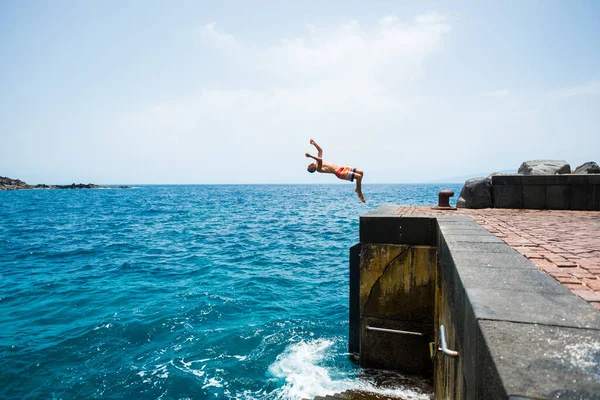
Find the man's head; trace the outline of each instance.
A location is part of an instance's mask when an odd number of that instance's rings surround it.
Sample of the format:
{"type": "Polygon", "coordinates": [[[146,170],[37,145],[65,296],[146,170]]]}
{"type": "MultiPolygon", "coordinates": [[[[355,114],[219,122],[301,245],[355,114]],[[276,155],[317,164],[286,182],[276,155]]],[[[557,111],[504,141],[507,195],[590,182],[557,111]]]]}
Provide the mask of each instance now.
{"type": "Polygon", "coordinates": [[[308,172],[313,173],[317,170],[317,165],[316,163],[312,163],[308,165],[307,170],[308,172]]]}

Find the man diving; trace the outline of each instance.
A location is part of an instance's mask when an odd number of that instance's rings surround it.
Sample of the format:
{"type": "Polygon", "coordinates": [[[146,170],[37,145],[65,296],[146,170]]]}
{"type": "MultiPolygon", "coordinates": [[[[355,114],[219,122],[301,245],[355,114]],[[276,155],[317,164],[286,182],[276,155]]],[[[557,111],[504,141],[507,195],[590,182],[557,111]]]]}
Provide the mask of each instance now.
{"type": "Polygon", "coordinates": [[[347,166],[340,166],[323,160],[322,157],[323,152],[321,147],[312,139],[310,139],[310,144],[315,146],[318,152],[316,157],[308,153],[304,154],[307,158],[312,158],[317,162],[309,164],[307,168],[308,172],[313,173],[317,171],[321,173],[328,173],[335,174],[339,179],[351,181],[356,180],[356,187],[355,191],[362,202],[366,202],[366,201],[362,193],[361,187],[362,179],[364,175],[363,171],[356,168],[352,168],[347,166]]]}

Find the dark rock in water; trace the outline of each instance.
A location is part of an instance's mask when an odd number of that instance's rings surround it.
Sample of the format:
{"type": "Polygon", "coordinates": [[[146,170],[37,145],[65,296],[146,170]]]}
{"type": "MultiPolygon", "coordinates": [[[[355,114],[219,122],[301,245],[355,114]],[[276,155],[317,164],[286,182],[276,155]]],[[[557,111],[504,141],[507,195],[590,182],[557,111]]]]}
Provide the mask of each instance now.
{"type": "Polygon", "coordinates": [[[76,184],[74,183],[70,185],[54,185],[38,184],[34,186],[29,185],[24,182],[17,179],[13,179],[4,177],[0,177],[0,190],[9,190],[32,189],[86,189],[109,188],[122,188],[120,189],[131,188],[128,186],[102,186],[90,183],[86,184],[76,184]]]}
{"type": "Polygon", "coordinates": [[[73,183],[70,185],[56,185],[55,188],[60,189],[83,189],[102,188],[106,188],[103,186],[101,186],[89,183],[87,184],[77,184],[73,183]]]}
{"type": "Polygon", "coordinates": [[[32,187],[31,186],[24,182],[18,179],[13,179],[5,177],[0,177],[0,190],[12,190],[29,189],[32,187]]]}
{"type": "Polygon", "coordinates": [[[600,167],[597,163],[593,162],[587,162],[577,167],[573,173],[574,174],[600,174],[600,167]]]}
{"type": "Polygon", "coordinates": [[[522,163],[518,170],[518,174],[527,175],[545,175],[568,174],[571,172],[571,167],[566,161],[562,160],[530,160],[522,163]]]}
{"type": "Polygon", "coordinates": [[[461,190],[459,198],[456,206],[459,208],[470,208],[474,209],[489,208],[493,207],[492,198],[492,185],[490,176],[486,178],[480,177],[467,180],[461,190]]]}

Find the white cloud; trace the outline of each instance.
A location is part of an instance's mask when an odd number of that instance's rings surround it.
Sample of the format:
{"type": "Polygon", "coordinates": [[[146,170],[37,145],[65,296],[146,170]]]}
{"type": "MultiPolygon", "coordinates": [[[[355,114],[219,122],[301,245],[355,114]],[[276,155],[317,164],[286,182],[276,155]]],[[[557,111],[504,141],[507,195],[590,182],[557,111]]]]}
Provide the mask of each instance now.
{"type": "Polygon", "coordinates": [[[216,22],[211,22],[213,23],[206,24],[203,28],[200,35],[201,38],[206,41],[219,44],[232,45],[237,44],[236,40],[233,36],[225,34],[220,33],[215,30],[216,22]]]}
{"type": "MultiPolygon", "coordinates": [[[[199,157],[196,149],[211,149],[202,155],[204,165],[220,165],[218,172],[224,182],[240,179],[240,166],[261,173],[242,176],[242,180],[269,182],[277,181],[290,182],[304,179],[303,157],[309,137],[313,136],[325,144],[328,156],[341,158],[333,161],[364,165],[382,154],[375,149],[365,152],[372,140],[382,136],[382,132],[413,114],[423,101],[421,97],[401,93],[422,76],[422,68],[428,56],[436,51],[451,28],[445,18],[434,14],[417,17],[412,23],[403,23],[395,17],[383,17],[374,26],[364,27],[355,20],[329,30],[311,26],[304,36],[279,41],[261,49],[244,46],[234,36],[217,31],[215,23],[204,25],[201,36],[204,43],[222,51],[223,56],[243,71],[261,76],[267,83],[262,89],[241,89],[206,88],[183,98],[167,99],[148,108],[121,115],[112,130],[120,138],[130,138],[142,154],[177,158],[179,163],[186,160],[193,165],[199,157]],[[230,161],[223,163],[223,157],[230,157],[230,161]]],[[[388,144],[402,146],[404,134],[400,133],[388,144]]]]}
{"type": "Polygon", "coordinates": [[[364,29],[356,20],[345,24],[332,31],[321,32],[314,28],[307,37],[284,41],[268,49],[258,57],[264,68],[288,80],[297,81],[307,78],[314,79],[329,79],[359,81],[374,81],[385,86],[402,81],[410,81],[420,76],[422,65],[426,58],[439,47],[444,35],[450,31],[450,26],[443,18],[422,16],[422,21],[417,18],[417,22],[410,24],[404,24],[394,17],[385,17],[379,20],[377,25],[370,29],[364,29]]]}
{"type": "Polygon", "coordinates": [[[444,17],[436,14],[419,15],[412,23],[401,23],[397,17],[390,16],[381,18],[374,26],[365,28],[357,21],[350,21],[335,28],[322,30],[313,25],[309,25],[304,36],[279,40],[278,42],[262,49],[246,48],[238,48],[236,54],[231,54],[230,49],[231,45],[239,45],[238,41],[231,35],[219,32],[215,29],[216,23],[211,23],[204,26],[201,36],[205,43],[218,47],[227,55],[246,68],[253,68],[284,81],[276,84],[311,82],[318,80],[374,80],[387,84],[393,81],[411,81],[421,74],[421,67],[427,56],[434,52],[440,45],[444,35],[451,31],[451,27],[444,17]]]}
{"type": "MultiPolygon", "coordinates": [[[[331,177],[306,174],[304,152],[311,150],[307,140],[312,136],[325,148],[325,158],[333,162],[349,164],[368,171],[366,183],[421,181],[476,172],[516,168],[525,158],[568,158],[571,153],[587,158],[600,143],[590,131],[598,117],[591,110],[574,101],[583,95],[598,94],[600,86],[595,82],[548,92],[499,89],[482,94],[466,94],[460,87],[444,96],[423,95],[427,62],[442,48],[452,28],[446,17],[434,13],[418,16],[408,23],[392,16],[384,17],[371,26],[351,20],[332,29],[310,25],[303,36],[278,40],[268,45],[249,43],[217,30],[214,22],[203,27],[202,42],[217,50],[210,62],[225,62],[228,68],[244,77],[233,86],[225,75],[224,80],[182,97],[161,99],[149,107],[121,114],[107,130],[124,149],[137,148],[135,155],[122,150],[132,164],[139,164],[154,182],[243,183],[334,182],[331,177]],[[591,138],[585,151],[576,151],[573,144],[578,137],[591,138]]],[[[123,182],[137,180],[124,178],[123,182]]]]}

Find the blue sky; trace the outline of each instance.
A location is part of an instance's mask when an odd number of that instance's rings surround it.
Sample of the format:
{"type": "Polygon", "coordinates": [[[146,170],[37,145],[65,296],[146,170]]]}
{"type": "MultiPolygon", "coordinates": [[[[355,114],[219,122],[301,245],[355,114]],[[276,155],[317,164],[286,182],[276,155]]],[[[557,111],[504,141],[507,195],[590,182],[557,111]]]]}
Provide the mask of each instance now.
{"type": "Polygon", "coordinates": [[[523,160],[543,158],[566,159],[573,168],[588,160],[600,161],[600,3],[596,1],[413,1],[304,1],[300,2],[190,1],[4,1],[0,4],[0,175],[19,178],[29,183],[334,183],[332,176],[307,173],[304,153],[312,150],[308,142],[311,136],[324,147],[324,159],[365,169],[365,183],[433,182],[448,177],[518,168],[523,160]]]}

